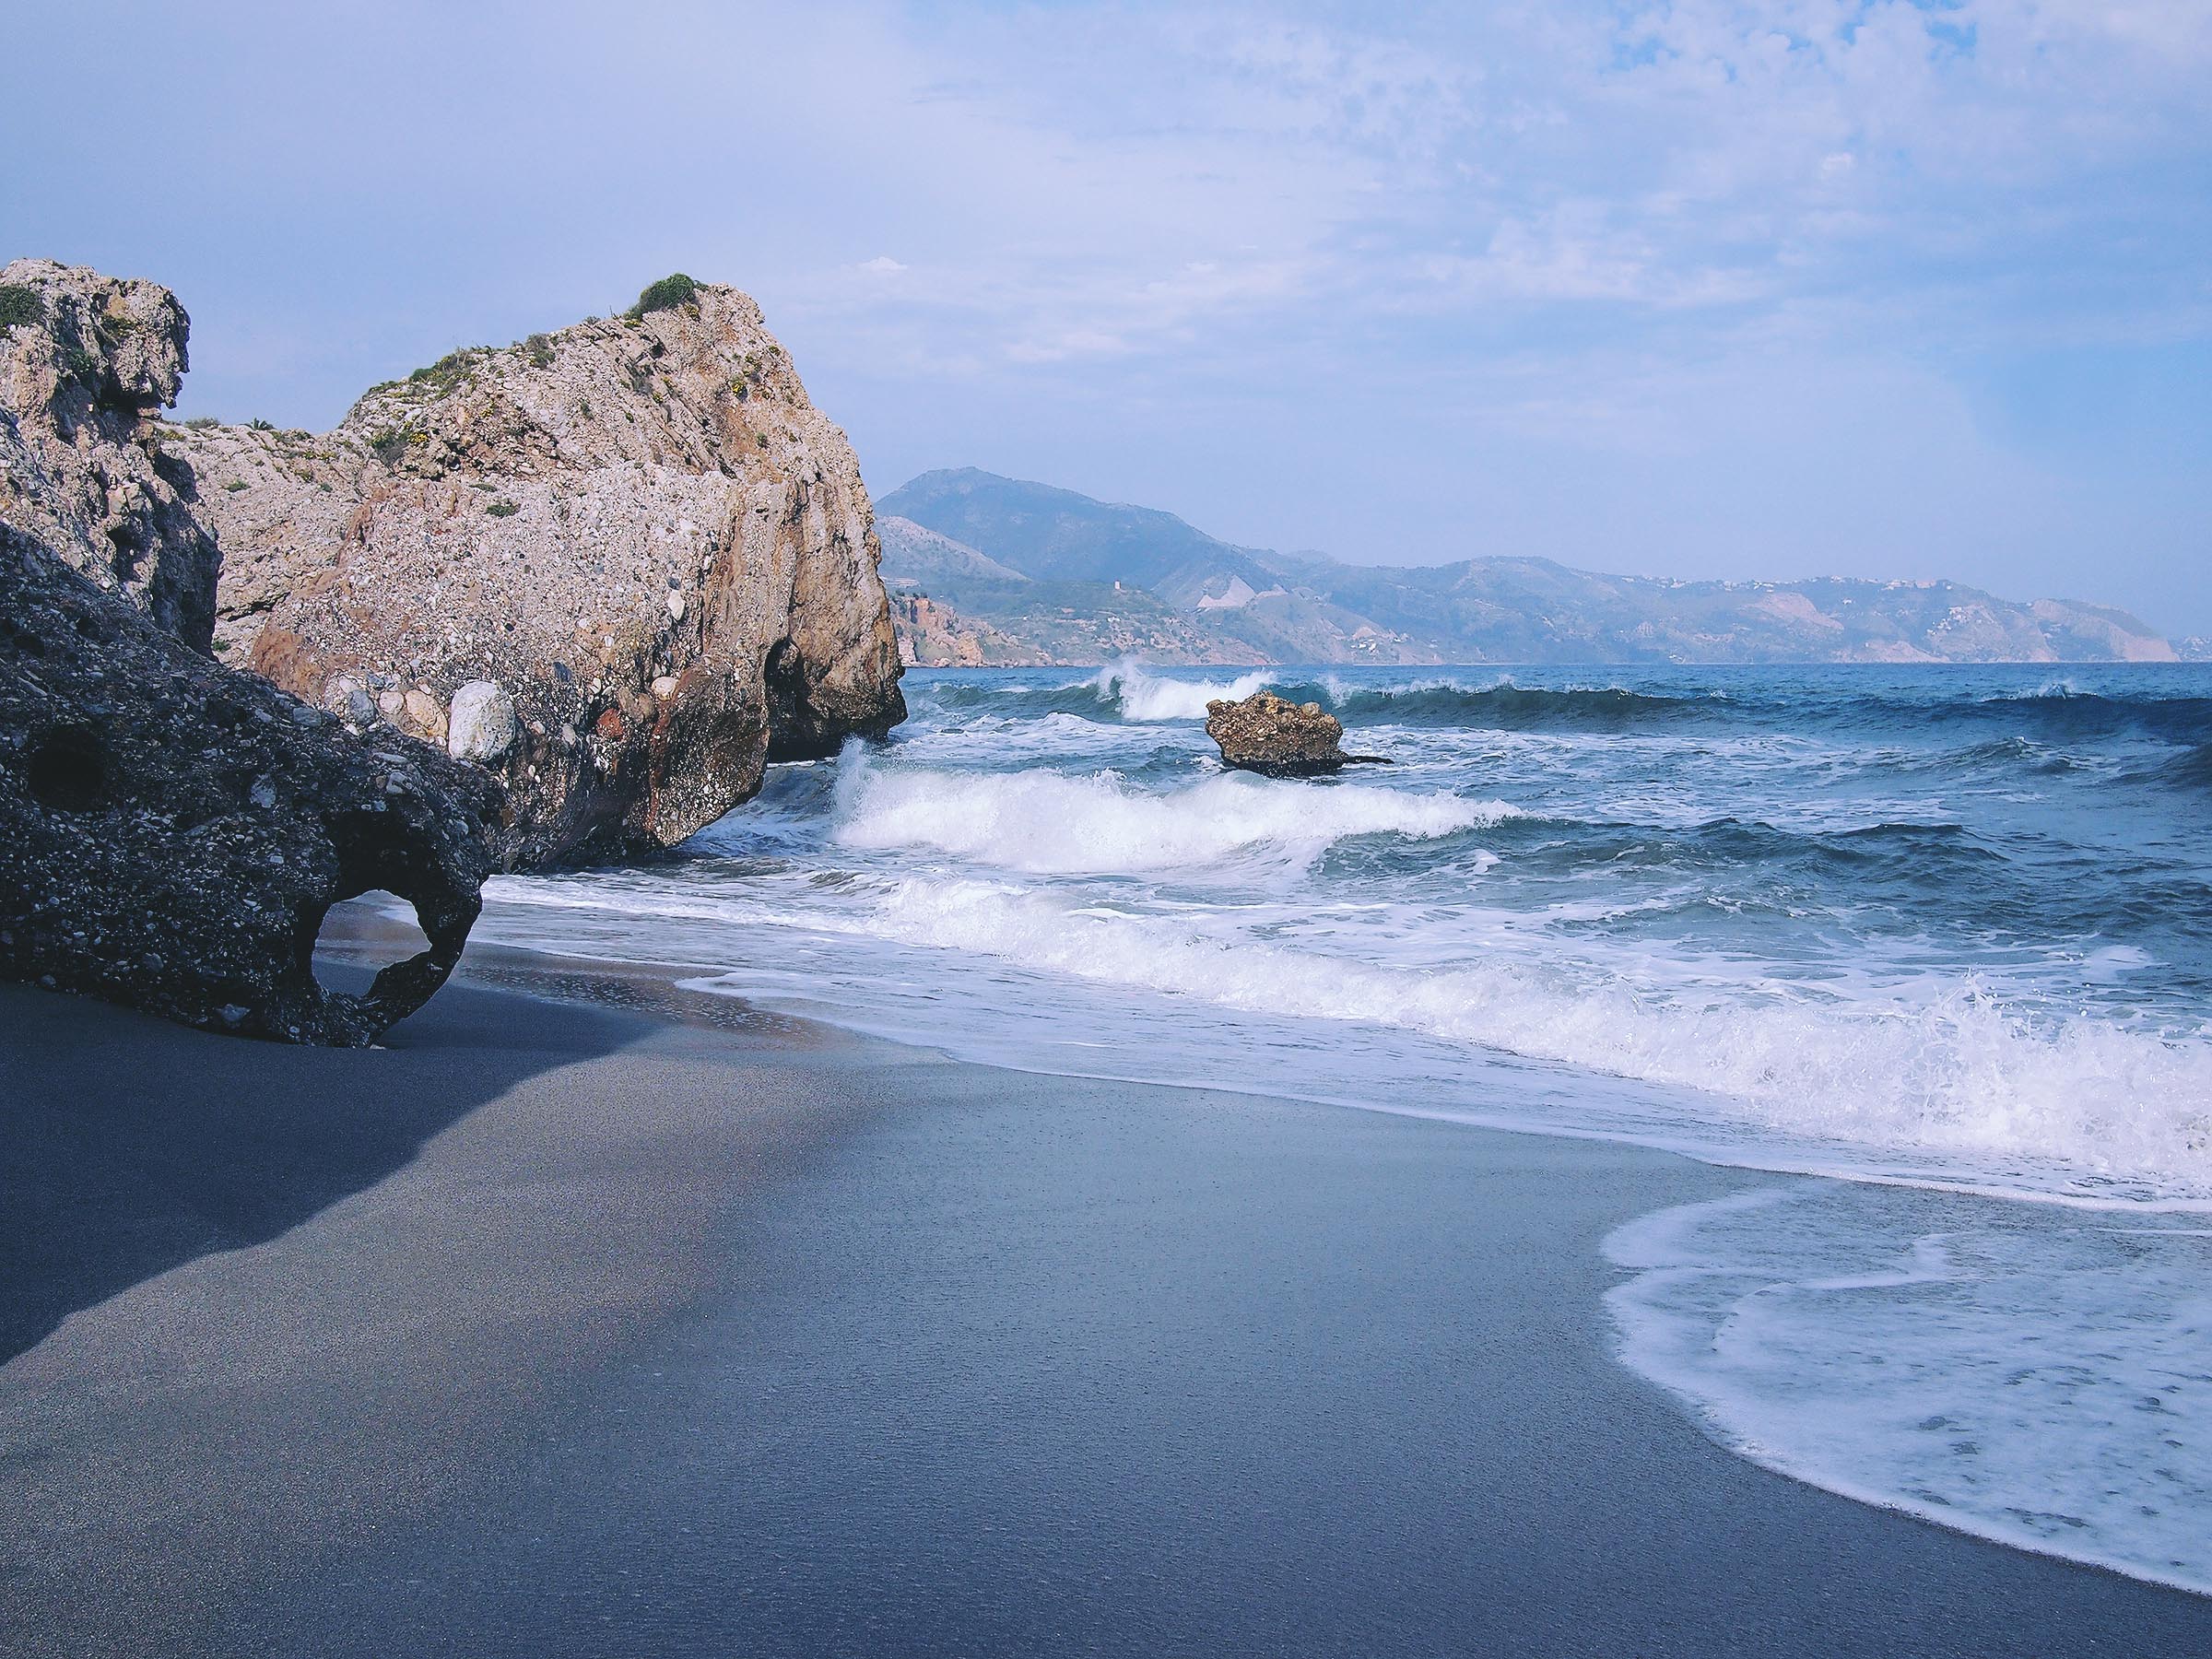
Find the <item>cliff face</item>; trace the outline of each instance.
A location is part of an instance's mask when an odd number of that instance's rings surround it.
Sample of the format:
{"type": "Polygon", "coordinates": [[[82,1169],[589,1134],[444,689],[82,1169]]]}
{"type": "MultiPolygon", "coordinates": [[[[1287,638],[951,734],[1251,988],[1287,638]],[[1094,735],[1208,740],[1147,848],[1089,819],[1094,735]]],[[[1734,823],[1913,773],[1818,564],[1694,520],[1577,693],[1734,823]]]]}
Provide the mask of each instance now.
{"type": "Polygon", "coordinates": [[[18,259],[0,268],[0,521],[29,535],[104,591],[128,597],[165,630],[196,650],[209,649],[219,559],[215,542],[194,513],[192,475],[165,453],[149,416],[175,399],[187,364],[185,312],[168,290],[151,282],[118,279],[43,259],[18,259]]]}
{"type": "Polygon", "coordinates": [[[367,394],[335,431],[323,435],[226,427],[170,428],[224,552],[217,649],[362,729],[382,721],[484,765],[509,786],[501,859],[512,868],[671,845],[757,793],[766,760],[829,754],[850,733],[879,735],[904,716],[898,651],[880,579],[871,508],[845,436],[817,410],[748,297],[674,278],[650,290],[638,313],[464,353],[367,394]]]}
{"type": "Polygon", "coordinates": [[[890,591],[890,607],[902,663],[908,665],[961,667],[1033,665],[1052,662],[1050,656],[1039,649],[1011,638],[990,625],[970,618],[921,593],[908,591],[895,580],[886,579],[890,591]]]}

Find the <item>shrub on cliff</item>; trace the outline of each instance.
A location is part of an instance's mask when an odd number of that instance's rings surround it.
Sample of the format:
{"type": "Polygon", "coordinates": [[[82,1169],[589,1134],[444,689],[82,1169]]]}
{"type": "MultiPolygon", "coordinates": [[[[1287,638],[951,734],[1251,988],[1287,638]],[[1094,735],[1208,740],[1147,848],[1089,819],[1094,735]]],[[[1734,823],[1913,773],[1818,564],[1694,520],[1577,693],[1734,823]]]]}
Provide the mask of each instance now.
{"type": "Polygon", "coordinates": [[[687,275],[677,273],[657,280],[647,287],[627,314],[632,320],[639,320],[650,313],[692,303],[696,300],[699,285],[687,275]]]}
{"type": "Polygon", "coordinates": [[[12,285],[0,286],[0,328],[40,324],[44,321],[45,310],[42,299],[35,288],[27,286],[12,285]]]}

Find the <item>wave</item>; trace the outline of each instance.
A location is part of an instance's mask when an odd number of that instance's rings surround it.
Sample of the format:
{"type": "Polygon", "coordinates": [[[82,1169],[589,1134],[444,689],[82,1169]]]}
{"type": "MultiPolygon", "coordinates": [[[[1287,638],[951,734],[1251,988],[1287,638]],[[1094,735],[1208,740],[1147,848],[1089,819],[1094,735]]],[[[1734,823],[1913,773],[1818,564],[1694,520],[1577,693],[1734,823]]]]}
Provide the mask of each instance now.
{"type": "Polygon", "coordinates": [[[2212,1194],[2212,1042],[2124,1028],[2083,1013],[2031,1017],[1966,978],[1913,1000],[1754,981],[1653,989],[1589,962],[1516,956],[1427,967],[1390,965],[1250,938],[1230,940],[1187,930],[1173,918],[1075,905],[1038,891],[984,880],[906,877],[888,886],[864,925],[879,938],[996,959],[1090,983],[1185,995],[1231,1011],[1368,1023],[1681,1090],[1709,1102],[1678,1125],[1686,1142],[1716,1129],[1771,1133],[1794,1143],[1920,1158],[1976,1171],[1972,1179],[2083,1194],[2212,1194]]]}
{"type": "Polygon", "coordinates": [[[1973,700],[1971,707],[1983,719],[2028,720],[2043,732],[2058,735],[2101,736],[2137,733],[2187,742],[2212,742],[2212,698],[2194,696],[2113,696],[2059,686],[2026,692],[1991,694],[1973,700]]]}
{"type": "Polygon", "coordinates": [[[1517,731],[1562,729],[1619,732],[1650,725],[1713,718],[1726,712],[1727,699],[1717,696],[1672,696],[1636,691],[1621,687],[1524,688],[1505,679],[1490,687],[1470,688],[1437,681],[1419,682],[1402,688],[1334,688],[1324,682],[1315,688],[1334,712],[1348,722],[1517,731]]]}
{"type": "Polygon", "coordinates": [[[1204,721],[1209,700],[1242,700],[1270,684],[1267,670],[1252,672],[1227,682],[1187,681],[1149,674],[1140,665],[1126,660],[1102,669],[1093,683],[1102,700],[1130,722],[1204,721]]]}
{"type": "Polygon", "coordinates": [[[1744,1194],[1639,1218],[1606,1240],[1607,1257],[1638,1276],[1607,1294],[1624,1363],[1683,1399],[1716,1441],[1764,1466],[1843,1495],[2017,1547],[2212,1594],[2212,1535],[2202,1523],[2212,1496],[2212,1462],[2182,1381],[2203,1374],[2204,1230],[2179,1223],[2099,1227],[2073,1215],[1932,1206],[1927,1194],[1801,1185],[1744,1194]]]}
{"type": "Polygon", "coordinates": [[[2128,774],[2131,781],[2150,782],[2196,791],[2212,791],[2212,741],[2188,747],[2161,763],[2128,774]]]}
{"type": "Polygon", "coordinates": [[[1076,777],[1045,771],[982,774],[880,768],[854,751],[841,763],[835,843],[854,850],[925,849],[1007,870],[1034,874],[1113,874],[1183,870],[1259,852],[1292,867],[1304,867],[1337,841],[1373,834],[1433,841],[1496,824],[1515,813],[1507,804],[1351,784],[1317,788],[1224,773],[1163,794],[1135,790],[1112,772],[1076,777]]]}
{"type": "Polygon", "coordinates": [[[1480,685],[1449,675],[1414,676],[1395,684],[1365,685],[1334,674],[1283,667],[1253,669],[1230,677],[1187,678],[1124,658],[1087,678],[1053,684],[1024,678],[917,680],[916,695],[948,712],[977,710],[1006,714],[1070,713],[1102,722],[1140,724],[1203,721],[1207,701],[1272,688],[1294,701],[1316,701],[1349,724],[1536,733],[1629,734],[1724,725],[1806,735],[1841,735],[1858,744],[1898,741],[1996,727],[1996,735],[1973,739],[1959,751],[1958,764],[2026,763],[2041,770],[2063,770],[2067,760],[2023,746],[2029,739],[2046,743],[2146,736],[2185,745],[2212,744],[2212,698],[2180,694],[2098,692],[2054,682],[2030,688],[1912,694],[1841,685],[1787,690],[1708,687],[1665,692],[1619,684],[1524,685],[1503,673],[1480,685]]]}
{"type": "Polygon", "coordinates": [[[946,710],[1041,716],[1073,714],[1096,720],[1145,724],[1205,720],[1209,700],[1239,700],[1270,685],[1277,670],[1257,669],[1229,679],[1187,680],[1154,671],[1130,658],[1103,667],[1088,679],[1039,685],[1029,680],[952,680],[918,682],[915,700],[926,699],[946,710]]]}

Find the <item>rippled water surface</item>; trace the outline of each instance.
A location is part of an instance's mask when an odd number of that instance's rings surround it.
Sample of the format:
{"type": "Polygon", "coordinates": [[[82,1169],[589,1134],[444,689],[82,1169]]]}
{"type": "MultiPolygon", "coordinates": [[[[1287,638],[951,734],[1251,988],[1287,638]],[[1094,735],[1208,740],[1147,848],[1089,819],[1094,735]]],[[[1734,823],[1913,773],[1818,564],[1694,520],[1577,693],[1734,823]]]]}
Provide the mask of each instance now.
{"type": "MultiPolygon", "coordinates": [[[[913,717],[888,747],[772,771],[763,795],[653,867],[501,881],[484,930],[514,944],[700,965],[704,986],[977,1058],[1042,1070],[1203,1083],[1559,1132],[1626,1136],[1747,1166],[2064,1203],[2011,1204],[2001,1244],[1937,1253],[1971,1295],[1976,1354],[2105,1296],[2142,1315],[2082,1362],[2107,1381],[2187,1352],[2212,1287],[2195,1234],[2156,1239],[2080,1223],[2083,1205],[2159,1230],[2200,1226],[2212,1171],[2212,667],[1148,671],[1111,669],[914,672],[906,683],[913,717]],[[1223,773],[1202,727],[1206,700],[1265,686],[1338,712],[1351,747],[1397,762],[1308,782],[1223,773]],[[2127,1348],[2127,1334],[2156,1330],[2159,1356],[2127,1348]]],[[[1990,1394],[2007,1373],[1951,1359],[1912,1309],[1930,1280],[1896,1267],[1944,1229],[1862,1184],[1833,1199],[1681,1222],[1656,1260],[1651,1237],[1622,1246],[1644,1289],[1620,1307],[1630,1359],[1697,1404],[1725,1439],[1796,1474],[1925,1512],[1958,1502],[2047,1517],[1978,1529],[2190,1583],[2212,1583],[2212,1555],[2172,1565],[2207,1493],[2201,1375],[2129,1423],[2097,1388],[2059,1395],[2119,1484],[2068,1509],[2027,1459],[2036,1433],[1982,1435],[1973,1492],[1907,1500],[1900,1467],[1931,1491],[1961,1456],[1869,1406],[1813,1449],[1792,1445],[1765,1400],[1780,1365],[1814,1417],[1821,1385],[1869,1397],[1768,1304],[1750,1321],[1724,1294],[1754,1232],[1759,1286],[1852,1276],[1880,1281],[1853,1303],[1855,1327],[1990,1394]],[[1684,1358],[1728,1345],[1767,1358],[1721,1375],[1684,1358]],[[2153,1505],[2136,1488],[2178,1479],[2191,1497],[2153,1505]]]]}

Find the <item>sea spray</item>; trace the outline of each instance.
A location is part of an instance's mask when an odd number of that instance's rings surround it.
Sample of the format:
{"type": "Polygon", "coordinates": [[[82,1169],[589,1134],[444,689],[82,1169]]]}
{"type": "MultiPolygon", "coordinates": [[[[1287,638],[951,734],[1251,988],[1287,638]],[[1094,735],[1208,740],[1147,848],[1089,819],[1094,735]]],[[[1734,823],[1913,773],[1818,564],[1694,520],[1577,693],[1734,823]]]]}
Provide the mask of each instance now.
{"type": "Polygon", "coordinates": [[[1136,722],[1204,721],[1208,702],[1215,700],[1241,700],[1269,684],[1269,670],[1253,671],[1227,682],[1194,682],[1151,674],[1129,659],[1101,669],[1094,682],[1102,700],[1127,720],[1136,722]]]}

